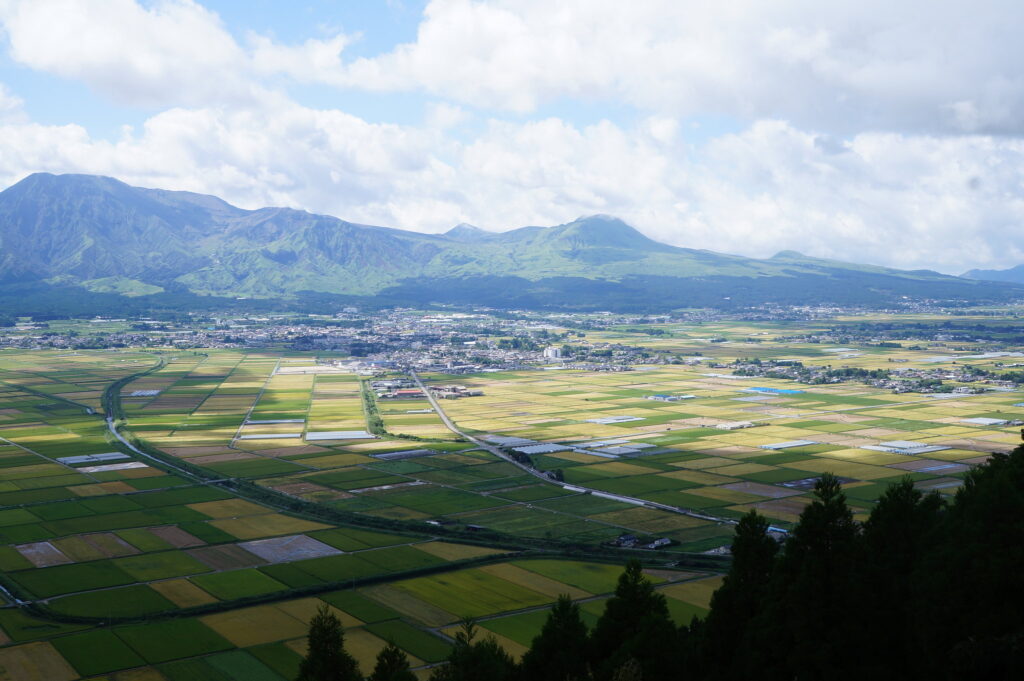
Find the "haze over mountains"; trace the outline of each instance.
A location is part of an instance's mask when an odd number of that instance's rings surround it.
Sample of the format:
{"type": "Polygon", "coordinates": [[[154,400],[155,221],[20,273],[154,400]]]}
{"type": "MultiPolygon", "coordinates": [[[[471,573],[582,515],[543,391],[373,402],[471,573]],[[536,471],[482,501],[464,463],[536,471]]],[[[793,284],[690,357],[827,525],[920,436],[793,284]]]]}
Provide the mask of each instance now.
{"type": "Polygon", "coordinates": [[[1007,282],[1019,284],[1024,284],[1024,264],[1001,270],[981,269],[972,269],[960,276],[967,278],[982,280],[1007,282]]]}
{"type": "Polygon", "coordinates": [[[515,307],[652,311],[683,307],[748,305],[767,302],[792,303],[884,304],[908,297],[979,302],[1024,298],[1024,286],[959,278],[928,271],[906,271],[816,259],[790,251],[762,260],[657,243],[613,216],[595,215],[554,227],[525,227],[498,234],[461,224],[445,234],[435,235],[358,224],[288,208],[239,209],[213,196],[133,187],[108,177],[36,173],[0,193],[0,303],[13,312],[56,311],[69,306],[177,308],[245,299],[266,305],[317,306],[327,301],[419,305],[435,302],[515,307]]]}

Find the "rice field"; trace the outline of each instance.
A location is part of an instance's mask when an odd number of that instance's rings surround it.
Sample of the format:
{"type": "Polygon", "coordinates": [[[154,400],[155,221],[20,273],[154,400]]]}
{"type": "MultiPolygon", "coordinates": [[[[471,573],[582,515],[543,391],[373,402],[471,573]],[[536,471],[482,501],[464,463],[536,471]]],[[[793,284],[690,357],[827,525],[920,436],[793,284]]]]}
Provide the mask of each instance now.
{"type": "MultiPolygon", "coordinates": [[[[1019,442],[1019,427],[996,422],[1024,420],[1024,399],[1012,392],[990,391],[944,398],[883,390],[858,383],[803,385],[777,379],[731,376],[727,363],[742,356],[867,368],[942,368],[972,349],[850,347],[788,342],[795,329],[762,324],[717,322],[652,337],[612,329],[589,334],[592,341],[644,344],[653,351],[703,352],[703,366],[653,364],[625,372],[525,371],[459,376],[459,383],[483,390],[483,396],[441,403],[461,429],[510,448],[549,445],[529,454],[536,468],[560,474],[565,483],[543,482],[448,431],[423,400],[380,400],[376,406],[387,432],[373,438],[355,435],[370,428],[357,375],[290,372],[314,363],[312,356],[237,351],[171,352],[0,352],[0,566],[5,584],[58,613],[111,618],[111,627],[37,619],[14,607],[0,607],[0,668],[9,679],[74,679],[94,677],[151,681],[217,678],[279,680],[293,678],[304,649],[305,622],[320,603],[331,604],[348,628],[347,641],[366,672],[384,641],[394,640],[418,667],[444,659],[457,621],[469,614],[517,655],[530,644],[559,593],[579,599],[586,621],[596,621],[622,567],[585,561],[504,557],[500,550],[408,535],[344,527],[302,518],[176,474],[111,440],[101,413],[104,388],[163,361],[161,368],[121,387],[128,430],[147,444],[225,478],[239,478],[296,498],[371,517],[482,527],[522,537],[597,544],[625,534],[671,538],[682,550],[705,551],[729,543],[730,521],[754,507],[785,529],[807,504],[815,479],[826,471],[840,476],[849,501],[862,519],[888,483],[909,475],[920,488],[953,495],[970,467],[1019,442]],[[481,558],[490,562],[408,578],[407,572],[481,558]],[[699,512],[699,518],[624,501],[623,496],[699,512]],[[342,589],[344,583],[380,575],[382,583],[342,589]],[[681,401],[649,400],[652,395],[693,395],[681,401]],[[298,588],[319,589],[315,596],[291,597],[298,588]],[[118,623],[119,618],[151,618],[149,623],[118,623]],[[336,439],[307,438],[316,433],[344,434],[336,439]],[[750,428],[718,427],[748,421],[750,428]],[[274,603],[245,601],[272,596],[274,603]]],[[[712,574],[659,570],[649,572],[679,624],[704,615],[720,578],[712,574]]],[[[998,358],[979,357],[971,363],[990,368],[998,358]]],[[[448,376],[425,376],[425,380],[450,384],[448,376]]]]}

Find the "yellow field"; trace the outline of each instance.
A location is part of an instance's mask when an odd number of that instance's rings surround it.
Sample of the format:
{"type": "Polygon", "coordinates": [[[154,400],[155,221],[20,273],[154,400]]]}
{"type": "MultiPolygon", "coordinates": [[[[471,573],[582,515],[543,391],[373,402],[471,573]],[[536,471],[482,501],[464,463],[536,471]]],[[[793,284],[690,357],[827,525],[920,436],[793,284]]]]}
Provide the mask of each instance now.
{"type": "Polygon", "coordinates": [[[72,681],[80,677],[51,644],[44,642],[36,642],[0,649],[0,681],[72,681]]]}
{"type": "Polygon", "coordinates": [[[199,619],[205,624],[238,647],[244,647],[277,641],[306,635],[308,631],[308,622],[302,621],[271,605],[264,605],[205,616],[199,619]]]}
{"type": "Polygon", "coordinates": [[[722,577],[712,577],[710,578],[675,584],[657,589],[667,596],[705,608],[709,608],[712,595],[722,583],[722,577]]]}
{"type": "Polygon", "coordinates": [[[442,609],[423,601],[400,589],[385,585],[363,588],[363,593],[385,605],[411,618],[431,627],[443,626],[459,619],[459,617],[442,609]]]}
{"type": "Polygon", "coordinates": [[[179,607],[186,608],[216,602],[216,598],[186,579],[174,579],[162,581],[152,582],[149,586],[179,607]]]}
{"type": "Polygon", "coordinates": [[[593,595],[583,590],[529,571],[514,565],[502,563],[478,568],[480,571],[532,590],[556,600],[561,594],[567,594],[574,599],[586,598],[593,595]]]}
{"type": "Polygon", "coordinates": [[[433,541],[419,544],[416,544],[416,548],[435,556],[451,561],[473,558],[489,555],[493,555],[506,552],[504,550],[468,545],[451,543],[440,541],[433,541]]]}
{"type": "Polygon", "coordinates": [[[242,540],[288,534],[296,534],[331,527],[324,524],[283,515],[276,513],[267,513],[262,515],[239,518],[230,518],[211,521],[210,524],[242,540]]]}
{"type": "Polygon", "coordinates": [[[188,507],[215,519],[232,518],[270,513],[269,509],[254,503],[240,499],[229,499],[225,500],[188,504],[188,507]]]}

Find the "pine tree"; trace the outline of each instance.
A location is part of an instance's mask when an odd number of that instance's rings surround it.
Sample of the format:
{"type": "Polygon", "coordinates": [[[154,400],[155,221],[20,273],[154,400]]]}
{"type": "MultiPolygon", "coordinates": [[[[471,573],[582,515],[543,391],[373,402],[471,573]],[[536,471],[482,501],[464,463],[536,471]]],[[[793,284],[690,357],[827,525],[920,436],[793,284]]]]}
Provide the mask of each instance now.
{"type": "Polygon", "coordinates": [[[410,664],[406,654],[391,641],[378,653],[374,670],[367,681],[416,681],[416,676],[410,669],[410,664]]]}
{"type": "Polygon", "coordinates": [[[858,526],[854,521],[839,480],[826,472],[815,485],[815,500],[806,507],[785,546],[784,553],[773,575],[770,598],[761,617],[752,622],[754,644],[749,659],[754,666],[764,671],[764,678],[827,678],[843,660],[850,661],[851,644],[856,644],[858,635],[867,634],[859,624],[857,615],[861,600],[856,593],[859,574],[858,549],[858,526]]]}
{"type": "Polygon", "coordinates": [[[936,538],[934,534],[940,521],[944,503],[936,493],[924,494],[915,488],[912,480],[908,477],[890,486],[879,498],[863,528],[863,586],[860,590],[865,610],[873,615],[872,637],[887,642],[884,646],[864,646],[860,662],[866,676],[874,678],[913,678],[914,670],[920,667],[913,634],[916,629],[916,595],[923,558],[936,538]]]}
{"type": "Polygon", "coordinates": [[[483,640],[474,642],[478,630],[472,620],[466,619],[463,623],[460,631],[456,633],[454,647],[448,658],[446,665],[435,668],[430,677],[430,681],[514,681],[517,675],[518,668],[514,660],[500,645],[493,636],[487,636],[483,640]]]}
{"type": "Polygon", "coordinates": [[[678,680],[678,670],[675,660],[680,649],[679,634],[669,614],[665,597],[656,591],[643,573],[640,561],[630,560],[618,581],[615,595],[606,602],[605,610],[595,627],[590,640],[590,653],[591,667],[595,680],[604,681],[611,679],[617,669],[633,656],[641,663],[644,681],[678,680]]]}
{"type": "Polygon", "coordinates": [[[721,679],[742,679],[750,677],[745,669],[743,651],[749,644],[749,623],[763,608],[778,548],[777,542],[768,534],[769,520],[752,510],[738,522],[731,548],[733,562],[721,586],[713,595],[709,614],[703,623],[691,627],[691,633],[701,639],[702,650],[698,664],[702,672],[721,679]]]}
{"type": "Polygon", "coordinates": [[[344,637],[341,622],[329,609],[327,605],[322,605],[310,622],[307,654],[300,665],[300,669],[296,681],[361,681],[362,677],[356,660],[344,650],[344,637]]]}
{"type": "MultiPolygon", "coordinates": [[[[1021,678],[1012,674],[1024,669],[1024,574],[1024,562],[1024,448],[1023,444],[1009,454],[996,454],[985,464],[970,471],[935,536],[940,538],[931,549],[920,574],[922,592],[929,596],[919,598],[918,632],[922,639],[921,649],[948,651],[959,671],[965,671],[976,661],[984,660],[992,674],[975,678],[1021,678]]],[[[937,675],[942,659],[925,661],[926,668],[937,675]]]]}
{"type": "Polygon", "coordinates": [[[580,616],[579,606],[573,602],[568,595],[560,595],[551,611],[539,635],[533,639],[530,649],[522,658],[522,678],[532,681],[582,681],[587,678],[587,628],[580,616]]]}

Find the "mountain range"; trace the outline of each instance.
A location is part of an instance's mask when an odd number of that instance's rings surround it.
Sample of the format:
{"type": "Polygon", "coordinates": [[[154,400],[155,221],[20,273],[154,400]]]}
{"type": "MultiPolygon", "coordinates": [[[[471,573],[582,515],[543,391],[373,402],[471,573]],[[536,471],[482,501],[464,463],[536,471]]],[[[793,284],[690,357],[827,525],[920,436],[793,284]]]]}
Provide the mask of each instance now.
{"type": "Polygon", "coordinates": [[[1018,284],[1024,284],[1024,265],[1018,265],[1010,268],[1001,270],[979,269],[972,269],[960,276],[967,278],[981,280],[1006,282],[1018,284]]]}
{"type": "Polygon", "coordinates": [[[133,187],[110,177],[37,173],[0,192],[0,310],[11,313],[210,307],[220,305],[316,309],[336,303],[424,305],[446,303],[528,308],[653,311],[684,307],[731,307],[763,303],[877,305],[913,298],[969,302],[1002,301],[1024,297],[1024,285],[948,276],[926,270],[910,271],[816,259],[789,250],[763,260],[662,244],[613,217],[598,214],[553,227],[525,227],[495,234],[463,223],[440,235],[358,224],[288,208],[240,209],[210,195],[133,187]]]}

